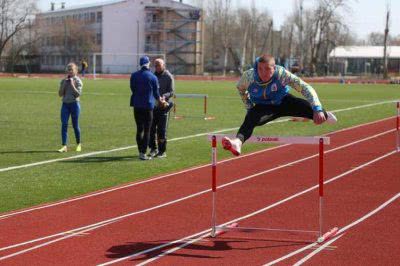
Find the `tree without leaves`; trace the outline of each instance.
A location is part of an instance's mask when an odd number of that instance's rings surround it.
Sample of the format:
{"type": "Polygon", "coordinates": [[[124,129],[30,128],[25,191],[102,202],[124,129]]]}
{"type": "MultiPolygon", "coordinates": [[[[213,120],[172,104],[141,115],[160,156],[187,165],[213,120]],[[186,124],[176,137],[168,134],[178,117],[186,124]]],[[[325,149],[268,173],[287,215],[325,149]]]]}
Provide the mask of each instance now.
{"type": "Polygon", "coordinates": [[[50,42],[53,49],[47,53],[51,54],[54,53],[63,55],[69,57],[69,56],[81,58],[87,56],[92,52],[99,52],[99,45],[96,44],[96,37],[94,32],[83,25],[81,21],[63,18],[65,19],[52,23],[48,24],[44,18],[38,18],[40,31],[39,34],[44,47],[50,42]]]}
{"type": "Polygon", "coordinates": [[[37,12],[36,4],[37,0],[0,0],[0,58],[5,51],[7,46],[15,35],[26,29],[29,25],[29,17],[33,15],[37,12]]]}
{"type": "MultiPolygon", "coordinates": [[[[332,7],[324,9],[318,8],[324,2],[320,1],[319,5],[314,9],[304,9],[300,13],[300,8],[296,5],[292,14],[287,17],[282,28],[282,34],[283,38],[282,43],[282,48],[283,52],[282,57],[289,55],[297,60],[296,71],[303,66],[305,71],[308,72],[313,69],[321,73],[327,70],[328,60],[328,56],[331,50],[340,45],[354,45],[356,40],[347,27],[342,21],[338,7],[333,13],[328,20],[328,13],[322,13],[332,9],[332,7]],[[302,35],[299,33],[303,29],[302,35]]],[[[347,11],[347,5],[343,2],[339,9],[347,11]]],[[[334,2],[328,2],[331,4],[334,2]]]]}
{"type": "Polygon", "coordinates": [[[339,9],[343,9],[347,8],[346,0],[319,0],[318,4],[316,9],[312,10],[310,16],[306,16],[307,31],[306,34],[308,37],[310,49],[309,67],[311,75],[314,75],[316,70],[317,65],[319,62],[319,58],[324,40],[329,39],[328,35],[332,28],[336,28],[336,32],[337,30],[346,26],[342,23],[342,19],[338,11],[339,9]]]}
{"type": "MultiPolygon", "coordinates": [[[[338,45],[353,45],[356,41],[344,22],[341,16],[347,9],[347,3],[352,0],[319,0],[316,8],[303,10],[303,23],[300,23],[299,7],[295,8],[293,14],[287,18],[280,32],[272,31],[272,19],[268,12],[260,10],[250,6],[233,9],[226,14],[228,19],[224,20],[224,0],[209,0],[200,3],[207,8],[205,23],[206,27],[205,42],[205,62],[219,63],[218,70],[224,71],[225,49],[228,45],[230,53],[237,55],[230,57],[242,58],[241,67],[252,65],[255,56],[265,52],[281,58],[293,57],[298,58],[301,54],[306,66],[312,69],[319,69],[322,65],[326,68],[329,52],[338,45]],[[211,35],[212,21],[215,21],[215,41],[211,44],[211,35]],[[215,48],[217,57],[211,60],[211,52],[215,48]],[[226,35],[224,24],[227,20],[229,34],[226,35]],[[303,28],[302,44],[300,42],[300,27],[303,28]]],[[[229,58],[226,70],[233,69],[238,69],[237,60],[229,58]]]]}

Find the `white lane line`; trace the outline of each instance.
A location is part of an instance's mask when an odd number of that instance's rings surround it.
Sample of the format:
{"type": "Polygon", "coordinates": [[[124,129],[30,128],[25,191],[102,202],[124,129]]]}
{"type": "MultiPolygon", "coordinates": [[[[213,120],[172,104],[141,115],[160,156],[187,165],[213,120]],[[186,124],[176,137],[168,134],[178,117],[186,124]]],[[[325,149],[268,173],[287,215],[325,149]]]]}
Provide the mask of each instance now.
{"type": "MultiPolygon", "coordinates": [[[[58,97],[58,92],[50,91],[26,91],[28,90],[22,91],[7,91],[7,93],[22,94],[46,94],[57,95],[58,97]]],[[[109,93],[101,93],[89,92],[85,92],[85,95],[89,95],[108,96],[125,96],[123,97],[131,96],[127,93],[128,94],[109,93]]]]}
{"type": "MultiPolygon", "coordinates": [[[[203,231],[181,239],[171,242],[146,250],[114,260],[108,262],[100,265],[108,265],[116,263],[124,260],[131,259],[135,258],[139,256],[153,251],[161,249],[168,246],[186,241],[191,238],[201,235],[203,235],[197,238],[199,239],[209,236],[210,229],[203,231]]],[[[242,220],[246,219],[259,214],[284,203],[318,188],[318,184],[314,186],[309,188],[284,199],[266,207],[254,212],[238,218],[234,219],[218,226],[226,226],[232,223],[238,222],[242,220]]],[[[351,173],[356,171],[396,153],[398,151],[392,151],[381,156],[375,159],[363,164],[358,166],[358,167],[343,173],[324,182],[325,185],[339,179],[351,173]]],[[[162,253],[155,257],[145,261],[143,265],[148,261],[151,262],[173,252],[174,252],[180,249],[177,247],[170,250],[162,252],[162,253]]],[[[187,246],[184,244],[179,247],[187,246]]],[[[312,247],[311,244],[308,248],[312,247]]]]}
{"type": "Polygon", "coordinates": [[[80,236],[85,233],[91,231],[108,225],[114,222],[110,222],[108,223],[104,223],[88,229],[73,233],[67,234],[63,237],[47,242],[31,247],[27,249],[22,250],[18,252],[13,253],[2,257],[0,257],[0,261],[8,259],[25,253],[39,248],[45,246],[64,240],[75,236],[80,236]]]}
{"type": "MultiPolygon", "coordinates": [[[[358,224],[362,222],[386,207],[398,198],[400,197],[400,193],[398,193],[390,199],[379,206],[379,207],[368,213],[364,216],[348,225],[340,229],[337,234],[342,234],[339,236],[343,236],[343,233],[358,224]]],[[[321,246],[320,248],[312,252],[297,262],[296,263],[295,265],[300,265],[302,264],[321,251],[328,245],[337,240],[338,239],[333,239],[334,241],[327,242],[326,245],[321,246]]]]}
{"type": "MultiPolygon", "coordinates": [[[[169,177],[193,171],[210,166],[210,164],[205,164],[207,165],[203,165],[186,169],[176,172],[156,177],[151,178],[141,181],[130,183],[120,186],[114,187],[110,189],[103,190],[74,198],[57,202],[51,204],[47,204],[25,209],[18,211],[13,212],[2,215],[0,215],[0,220],[21,214],[51,207],[72,202],[101,195],[115,191],[132,187],[155,181],[169,177]]],[[[249,153],[239,157],[234,157],[222,160],[217,164],[221,164],[235,160],[239,160],[243,158],[255,155],[261,153],[266,152],[288,146],[290,144],[280,145],[281,146],[272,147],[262,150],[249,153]]]]}
{"type": "Polygon", "coordinates": [[[274,265],[279,262],[303,252],[304,251],[309,249],[312,248],[316,247],[318,244],[318,242],[314,242],[297,250],[284,256],[266,264],[263,266],[270,266],[274,265]]]}
{"type": "MultiPolygon", "coordinates": [[[[211,233],[207,233],[202,235],[197,238],[192,239],[188,241],[184,241],[186,242],[174,248],[170,249],[167,251],[163,252],[152,258],[144,261],[143,262],[136,265],[136,266],[140,266],[148,264],[165,256],[169,254],[171,254],[193,243],[201,241],[204,238],[208,237],[210,234],[211,233]]],[[[107,264],[101,264],[104,265],[109,265],[107,264]]]]}
{"type": "Polygon", "coordinates": [[[347,108],[339,109],[333,111],[331,111],[335,113],[340,112],[353,110],[358,109],[370,107],[378,105],[391,103],[395,103],[397,101],[391,100],[389,101],[385,101],[374,103],[363,105],[351,107],[347,108]]]}
{"type": "Polygon", "coordinates": [[[268,263],[264,264],[264,266],[271,266],[276,264],[282,261],[294,256],[307,250],[311,248],[316,248],[316,250],[317,250],[322,247],[325,248],[330,244],[332,243],[345,234],[337,236],[335,237],[337,238],[333,238],[334,241],[328,242],[329,244],[327,245],[325,245],[325,244],[317,248],[315,247],[317,247],[319,243],[318,242],[314,242],[304,247],[294,251],[282,257],[268,263]]]}
{"type": "Polygon", "coordinates": [[[294,266],[298,266],[301,265],[310,258],[321,251],[322,250],[323,250],[332,243],[344,236],[344,234],[341,234],[328,241],[312,252],[307,256],[301,260],[295,263],[294,266]]]}
{"type": "MultiPolygon", "coordinates": [[[[127,185],[117,186],[110,189],[100,190],[102,191],[86,194],[86,195],[73,198],[49,204],[46,204],[34,207],[8,213],[0,215],[0,219],[2,219],[20,214],[51,207],[67,203],[84,199],[104,194],[118,190],[123,189],[130,187],[157,180],[167,177],[191,171],[210,166],[210,164],[200,166],[186,169],[178,172],[165,175],[153,178],[150,178],[144,181],[129,183],[127,185]]],[[[338,130],[327,134],[328,135],[332,135],[343,132],[370,125],[375,124],[389,120],[395,117],[390,117],[379,120],[363,124],[357,125],[347,128],[338,130]]],[[[224,160],[218,163],[218,164],[238,159],[259,153],[277,148],[285,147],[290,144],[286,144],[271,148],[269,148],[237,157],[232,158],[224,160]]],[[[225,130],[221,131],[217,131],[214,133],[221,133],[225,131],[225,130]]]]}
{"type": "MultiPolygon", "coordinates": [[[[47,164],[63,161],[82,158],[108,153],[121,151],[129,149],[136,148],[138,145],[132,145],[130,146],[123,147],[112,149],[93,152],[67,157],[48,160],[32,163],[2,168],[0,168],[0,173],[3,172],[20,169],[37,166],[47,164]]],[[[235,127],[233,128],[228,128],[210,132],[202,133],[181,137],[171,139],[170,142],[189,139],[199,137],[206,136],[213,133],[219,133],[231,131],[239,129],[235,127]]],[[[337,113],[340,112],[363,108],[390,103],[394,103],[394,101],[385,101],[381,102],[353,107],[342,109],[335,110],[331,112],[337,113]]],[[[268,124],[276,123],[280,123],[290,121],[290,119],[281,119],[283,120],[273,121],[268,124]]]]}
{"type": "MultiPolygon", "coordinates": [[[[6,250],[33,243],[56,237],[65,234],[65,232],[74,232],[82,230],[106,223],[113,222],[117,220],[129,217],[150,211],[157,209],[180,202],[206,193],[211,191],[211,189],[207,189],[178,199],[145,209],[137,211],[113,218],[106,220],[93,224],[59,233],[39,238],[0,248],[0,251],[6,250]]],[[[257,173],[225,184],[218,186],[219,189],[238,183],[248,180],[261,175],[281,169],[292,165],[298,163],[314,158],[318,156],[318,154],[316,154],[294,161],[290,162],[286,164],[257,173]]],[[[324,152],[326,154],[366,141],[392,132],[396,130],[389,130],[357,141],[346,144],[342,146],[331,149],[324,152]]],[[[357,170],[359,168],[353,168],[351,171],[357,170]]]]}

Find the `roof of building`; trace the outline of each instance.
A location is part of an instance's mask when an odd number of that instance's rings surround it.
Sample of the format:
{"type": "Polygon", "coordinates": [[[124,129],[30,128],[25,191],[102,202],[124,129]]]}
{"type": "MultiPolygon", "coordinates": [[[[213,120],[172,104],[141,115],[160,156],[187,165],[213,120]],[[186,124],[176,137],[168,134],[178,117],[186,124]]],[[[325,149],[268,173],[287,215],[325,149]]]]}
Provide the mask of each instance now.
{"type": "MultiPolygon", "coordinates": [[[[329,57],[336,58],[382,58],[384,51],[384,46],[338,46],[330,52],[329,57]]],[[[389,58],[400,58],[400,46],[387,46],[387,53],[389,58]]]]}
{"type": "MultiPolygon", "coordinates": [[[[50,15],[50,14],[66,12],[75,10],[93,8],[105,6],[129,1],[130,0],[107,0],[109,1],[104,1],[96,3],[82,5],[78,5],[69,7],[67,6],[64,8],[59,8],[52,11],[51,10],[44,12],[40,13],[43,15],[50,15]]],[[[190,5],[175,1],[171,0],[159,0],[156,2],[150,1],[144,5],[148,7],[166,7],[174,9],[199,9],[195,7],[190,5]]]]}
{"type": "Polygon", "coordinates": [[[65,8],[59,8],[52,11],[53,10],[49,10],[41,13],[41,14],[46,15],[56,13],[58,13],[70,11],[82,9],[93,8],[100,7],[108,5],[110,5],[122,2],[126,2],[128,0],[111,0],[107,1],[104,1],[96,3],[89,4],[85,4],[68,7],[67,5],[65,8]]]}
{"type": "Polygon", "coordinates": [[[151,2],[146,4],[146,7],[167,7],[173,9],[189,9],[198,10],[199,8],[193,6],[185,3],[171,0],[159,0],[158,3],[151,2]]]}

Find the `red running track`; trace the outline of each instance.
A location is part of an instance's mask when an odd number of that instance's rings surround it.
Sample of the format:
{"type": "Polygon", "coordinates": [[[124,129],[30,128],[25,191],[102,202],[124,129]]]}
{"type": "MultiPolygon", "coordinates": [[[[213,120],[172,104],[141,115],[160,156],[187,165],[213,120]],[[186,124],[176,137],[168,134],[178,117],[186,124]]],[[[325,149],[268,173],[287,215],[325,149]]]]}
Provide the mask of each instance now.
{"type": "MultiPolygon", "coordinates": [[[[79,265],[98,264],[121,260],[119,264],[142,263],[174,247],[187,245],[170,254],[157,258],[154,263],[166,265],[230,265],[234,264],[259,265],[278,259],[309,244],[315,237],[287,233],[255,232],[248,233],[230,232],[216,239],[204,237],[190,243],[186,240],[170,245],[174,241],[193,235],[199,236],[209,231],[211,210],[210,167],[200,167],[185,172],[107,193],[55,206],[9,216],[0,216],[0,265],[24,265],[28,264],[47,265],[79,265]],[[128,257],[140,252],[144,253],[133,257],[128,257]]],[[[343,227],[361,218],[400,192],[400,175],[399,153],[393,153],[395,144],[394,117],[377,122],[330,134],[332,144],[326,148],[325,180],[340,177],[325,186],[325,225],[343,227]],[[374,162],[370,161],[386,156],[374,162]]],[[[317,184],[317,150],[316,146],[288,145],[225,161],[218,165],[218,186],[225,185],[218,191],[218,223],[225,223],[284,200],[317,184]]],[[[385,208],[346,231],[329,249],[319,252],[307,262],[315,265],[364,264],[370,260],[374,264],[393,264],[400,259],[398,249],[394,242],[400,234],[398,219],[394,219],[399,205],[397,198],[385,208]]],[[[318,230],[317,203],[317,189],[313,189],[263,212],[240,221],[241,226],[286,228],[318,230]]],[[[291,264],[302,259],[314,250],[309,249],[282,261],[282,265],[291,264]]]]}

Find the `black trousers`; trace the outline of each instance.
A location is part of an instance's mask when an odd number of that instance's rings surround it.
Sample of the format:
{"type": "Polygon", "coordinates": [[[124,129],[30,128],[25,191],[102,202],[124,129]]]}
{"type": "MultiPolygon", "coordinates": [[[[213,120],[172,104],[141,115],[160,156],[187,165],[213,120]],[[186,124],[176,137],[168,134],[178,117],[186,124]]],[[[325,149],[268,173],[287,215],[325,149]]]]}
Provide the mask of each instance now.
{"type": "Polygon", "coordinates": [[[161,154],[162,153],[166,151],[167,141],[167,133],[169,117],[169,112],[170,108],[173,103],[170,103],[170,107],[168,109],[164,110],[156,108],[153,112],[153,121],[150,133],[150,139],[149,146],[151,150],[156,150],[158,146],[158,150],[161,154]]]}
{"type": "MultiPolygon", "coordinates": [[[[238,132],[237,137],[244,143],[252,134],[255,127],[263,125],[280,117],[288,116],[301,117],[311,119],[313,119],[313,114],[314,112],[311,105],[306,99],[298,98],[290,94],[284,97],[280,105],[269,105],[257,104],[247,112],[245,119],[238,132]]],[[[324,109],[325,117],[328,117],[325,111],[324,109]]]]}
{"type": "Polygon", "coordinates": [[[138,147],[139,153],[146,153],[147,147],[149,142],[150,132],[151,127],[153,118],[153,109],[149,109],[137,108],[135,106],[134,111],[134,116],[137,128],[136,139],[138,147]]]}

